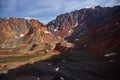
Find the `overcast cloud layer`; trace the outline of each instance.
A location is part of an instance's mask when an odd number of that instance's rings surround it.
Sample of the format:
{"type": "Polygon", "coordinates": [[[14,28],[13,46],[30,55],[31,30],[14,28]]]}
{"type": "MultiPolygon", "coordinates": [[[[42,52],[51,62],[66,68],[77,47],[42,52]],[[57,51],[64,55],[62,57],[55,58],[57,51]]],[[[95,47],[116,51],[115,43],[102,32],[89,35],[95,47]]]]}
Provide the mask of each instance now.
{"type": "Polygon", "coordinates": [[[83,8],[97,6],[97,5],[104,6],[104,7],[108,6],[112,7],[110,6],[120,5],[120,0],[0,0],[0,17],[23,17],[28,19],[32,18],[36,18],[37,19],[41,21],[39,22],[48,23],[50,20],[55,19],[56,16],[60,14],[83,8]]]}

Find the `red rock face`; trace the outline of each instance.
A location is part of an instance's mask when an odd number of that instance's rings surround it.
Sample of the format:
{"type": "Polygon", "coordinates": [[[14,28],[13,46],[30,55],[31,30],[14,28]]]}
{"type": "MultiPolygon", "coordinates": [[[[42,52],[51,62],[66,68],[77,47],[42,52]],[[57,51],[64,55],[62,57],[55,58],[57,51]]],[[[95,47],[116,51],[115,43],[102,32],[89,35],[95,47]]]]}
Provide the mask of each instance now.
{"type": "Polygon", "coordinates": [[[63,14],[59,16],[54,20],[49,23],[48,24],[47,26],[49,30],[55,34],[55,35],[60,36],[64,38],[68,41],[72,43],[76,44],[76,47],[81,47],[91,51],[93,53],[100,54],[104,54],[112,52],[116,52],[119,53],[120,51],[120,6],[110,7],[103,7],[97,6],[94,8],[86,8],[79,10],[74,11],[69,13],[63,14]]]}
{"type": "Polygon", "coordinates": [[[21,18],[12,18],[6,19],[0,18],[0,37],[1,35],[0,40],[0,49],[3,51],[0,53],[4,53],[3,50],[4,49],[6,53],[6,49],[8,53],[9,51],[13,52],[11,51],[17,52],[15,51],[20,52],[18,51],[23,52],[28,52],[35,49],[38,50],[44,48],[45,48],[45,44],[49,44],[48,43],[52,44],[54,40],[52,39],[54,39],[52,34],[47,30],[46,26],[41,23],[38,21],[34,19],[28,20],[21,18]]]}

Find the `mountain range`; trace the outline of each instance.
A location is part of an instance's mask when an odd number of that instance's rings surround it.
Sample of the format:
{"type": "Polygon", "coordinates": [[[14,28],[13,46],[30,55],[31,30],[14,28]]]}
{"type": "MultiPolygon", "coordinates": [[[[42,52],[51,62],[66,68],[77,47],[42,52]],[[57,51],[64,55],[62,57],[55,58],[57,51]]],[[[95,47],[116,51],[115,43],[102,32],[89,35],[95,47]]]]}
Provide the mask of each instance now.
{"type": "MultiPolygon", "coordinates": [[[[78,10],[73,11],[68,13],[62,14],[58,16],[47,24],[45,25],[37,20],[33,19],[29,20],[22,18],[12,18],[14,17],[6,18],[0,18],[0,55],[6,55],[7,56],[13,54],[17,55],[21,54],[26,55],[26,54],[33,55],[40,54],[40,56],[44,54],[44,56],[47,55],[53,56],[53,57],[46,61],[40,62],[42,64],[35,63],[30,65],[23,66],[19,68],[12,71],[10,70],[7,75],[8,79],[3,76],[2,80],[21,80],[22,78],[21,76],[20,79],[16,79],[17,75],[14,74],[22,74],[25,70],[27,75],[30,72],[35,75],[39,72],[44,72],[38,75],[47,75],[48,78],[43,77],[43,79],[42,80],[92,80],[90,79],[99,80],[119,80],[120,78],[118,73],[120,73],[119,69],[118,68],[120,61],[120,6],[108,7],[103,7],[97,6],[89,8],[85,8],[78,10]],[[55,74],[57,73],[58,75],[54,75],[54,71],[50,70],[47,68],[46,63],[52,65],[51,69],[55,67],[55,74]],[[81,60],[85,57],[86,61],[84,63],[83,61],[84,67],[82,64],[81,60]],[[59,72],[59,65],[60,67],[65,69],[60,72],[59,72]],[[92,77],[87,73],[92,72],[93,69],[92,77]],[[80,75],[83,73],[89,77],[87,79],[84,75],[80,75]],[[83,70],[84,71],[80,70],[85,67],[85,70],[87,70],[87,72],[83,70]],[[70,73],[69,74],[69,70],[72,71],[74,76],[70,73]],[[89,70],[87,63],[91,65],[89,70]],[[36,74],[34,74],[34,70],[36,67],[36,74]],[[51,73],[53,74],[52,79],[51,77],[51,73]],[[101,71],[98,69],[104,69],[101,71]],[[23,72],[18,70],[23,70],[23,72]],[[107,63],[107,66],[104,64],[107,63]],[[89,63],[89,59],[91,62],[89,63]],[[80,65],[83,66],[81,68],[80,65]],[[42,68],[38,68],[38,66],[40,67],[42,68]],[[48,69],[48,71],[46,70],[44,69],[48,69]],[[97,71],[99,72],[95,71],[95,70],[99,70],[97,71]],[[99,76],[97,75],[95,74],[99,74],[99,76]],[[62,78],[59,76],[63,76],[62,78]],[[75,71],[78,70],[79,72],[75,71]],[[32,69],[32,71],[29,70],[32,69]],[[61,57],[62,54],[62,59],[61,57]],[[74,63],[76,62],[77,64],[74,63]],[[96,63],[91,63],[94,62],[96,63]],[[42,67],[45,66],[44,68],[42,67]]],[[[3,65],[4,61],[0,61],[1,63],[1,69],[5,69],[3,68],[7,66],[7,69],[9,65],[3,65]]],[[[36,78],[38,79],[36,80],[41,80],[41,79],[36,78]]],[[[2,60],[2,56],[1,58],[0,60],[2,60]]]]}
{"type": "Polygon", "coordinates": [[[20,52],[24,53],[32,51],[35,52],[39,50],[44,48],[45,45],[52,45],[55,41],[53,35],[47,30],[46,26],[41,23],[37,20],[33,19],[29,20],[27,20],[23,18],[14,18],[10,17],[12,18],[3,18],[5,19],[1,18],[0,21],[0,47],[1,51],[0,53],[5,53],[20,52]]]}

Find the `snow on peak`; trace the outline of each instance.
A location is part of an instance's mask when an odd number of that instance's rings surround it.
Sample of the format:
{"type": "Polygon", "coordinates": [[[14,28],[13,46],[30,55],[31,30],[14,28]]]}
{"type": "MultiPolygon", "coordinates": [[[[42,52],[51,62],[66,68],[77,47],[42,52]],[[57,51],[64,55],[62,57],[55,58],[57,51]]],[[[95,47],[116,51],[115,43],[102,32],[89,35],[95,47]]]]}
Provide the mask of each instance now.
{"type": "Polygon", "coordinates": [[[70,33],[74,30],[69,30],[68,33],[70,33]]]}

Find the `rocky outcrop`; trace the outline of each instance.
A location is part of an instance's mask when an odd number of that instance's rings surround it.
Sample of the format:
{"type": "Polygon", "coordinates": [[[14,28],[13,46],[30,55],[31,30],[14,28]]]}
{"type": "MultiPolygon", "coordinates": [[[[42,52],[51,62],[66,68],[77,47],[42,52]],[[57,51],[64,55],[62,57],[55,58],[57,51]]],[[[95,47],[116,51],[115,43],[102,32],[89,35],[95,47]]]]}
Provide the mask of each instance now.
{"type": "Polygon", "coordinates": [[[35,52],[44,48],[49,45],[49,47],[54,45],[52,45],[54,42],[53,43],[54,39],[54,38],[52,34],[47,30],[46,26],[41,23],[37,20],[33,19],[29,20],[27,20],[23,18],[0,18],[0,37],[1,35],[0,40],[0,53],[8,53],[13,52],[11,53],[19,52],[23,52],[21,53],[28,52],[35,52]]]}
{"type": "Polygon", "coordinates": [[[97,7],[90,8],[86,8],[78,10],[68,13],[57,16],[58,17],[54,20],[50,22],[49,22],[47,26],[50,31],[57,36],[61,36],[62,37],[66,40],[72,43],[76,44],[76,47],[81,47],[86,49],[92,51],[92,53],[103,54],[111,52],[115,52],[119,53],[120,47],[120,13],[120,6],[110,7],[105,7],[95,6],[97,7]]]}

